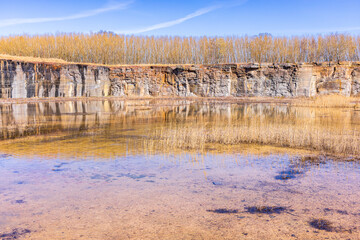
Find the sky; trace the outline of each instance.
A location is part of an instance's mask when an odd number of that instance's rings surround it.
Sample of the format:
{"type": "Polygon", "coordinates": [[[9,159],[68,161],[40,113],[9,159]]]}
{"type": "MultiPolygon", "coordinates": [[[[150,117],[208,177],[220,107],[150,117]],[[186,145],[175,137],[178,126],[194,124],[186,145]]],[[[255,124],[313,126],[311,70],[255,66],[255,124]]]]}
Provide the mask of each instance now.
{"type": "Polygon", "coordinates": [[[0,36],[23,34],[36,34],[80,32],[85,33],[104,31],[111,31],[119,34],[152,35],[201,36],[256,35],[260,33],[269,33],[275,36],[286,36],[333,33],[334,32],[354,34],[360,34],[360,0],[224,0],[220,1],[198,0],[169,1],[163,0],[63,0],[59,1],[39,0],[19,0],[15,1],[0,0],[0,36]]]}

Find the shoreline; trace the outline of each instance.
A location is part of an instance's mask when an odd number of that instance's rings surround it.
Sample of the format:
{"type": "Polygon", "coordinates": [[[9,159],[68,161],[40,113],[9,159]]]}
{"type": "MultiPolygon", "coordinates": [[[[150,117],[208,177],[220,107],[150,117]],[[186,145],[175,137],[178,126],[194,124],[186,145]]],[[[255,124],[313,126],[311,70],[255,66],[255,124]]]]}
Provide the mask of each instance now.
{"type": "Polygon", "coordinates": [[[64,97],[42,98],[19,98],[15,99],[5,98],[0,98],[0,105],[13,104],[47,103],[70,102],[109,101],[126,101],[130,102],[151,101],[157,101],[161,102],[166,101],[191,101],[207,103],[217,103],[246,104],[292,104],[296,107],[307,107],[340,108],[349,108],[360,109],[360,97],[348,97],[336,95],[328,95],[323,97],[332,98],[330,97],[335,96],[335,101],[338,96],[348,102],[338,106],[331,103],[327,106],[320,106],[315,103],[319,97],[314,97],[310,98],[306,97],[295,97],[291,98],[277,97],[179,97],[175,96],[171,97],[167,96],[161,97],[155,97],[151,96],[147,97],[116,97],[112,96],[104,97],[64,97]]]}
{"type": "Polygon", "coordinates": [[[10,99],[0,98],[0,104],[25,103],[51,102],[58,102],[81,101],[164,101],[168,100],[173,101],[187,101],[210,102],[233,103],[289,103],[295,100],[303,99],[305,98],[285,98],[263,97],[176,97],[178,96],[170,97],[151,97],[153,96],[145,97],[116,97],[111,96],[107,97],[65,97],[43,98],[24,98],[10,99]]]}
{"type": "Polygon", "coordinates": [[[189,63],[184,64],[180,63],[163,64],[159,63],[137,64],[104,64],[89,62],[72,62],[57,58],[43,58],[27,56],[20,56],[4,54],[0,54],[0,61],[15,61],[25,63],[44,64],[64,66],[67,65],[78,65],[98,67],[118,68],[125,67],[191,67],[195,66],[200,67],[223,66],[229,66],[233,65],[238,66],[249,66],[247,65],[262,67],[275,66],[279,65],[289,66],[293,65],[302,66],[316,66],[320,67],[337,66],[351,66],[356,67],[360,66],[360,61],[347,61],[333,62],[329,61],[315,62],[263,62],[242,62],[220,63],[207,64],[189,63]]]}

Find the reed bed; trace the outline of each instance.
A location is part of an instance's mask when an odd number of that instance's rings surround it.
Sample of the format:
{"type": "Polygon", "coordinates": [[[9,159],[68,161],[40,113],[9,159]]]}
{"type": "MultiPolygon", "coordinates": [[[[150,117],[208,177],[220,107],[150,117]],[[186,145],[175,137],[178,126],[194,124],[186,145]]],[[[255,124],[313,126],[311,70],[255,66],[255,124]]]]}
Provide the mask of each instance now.
{"type": "Polygon", "coordinates": [[[287,123],[265,122],[259,117],[230,124],[216,124],[209,126],[193,123],[186,126],[175,126],[168,128],[160,128],[156,130],[152,136],[158,147],[162,149],[170,148],[173,149],[194,149],[200,151],[204,151],[213,144],[232,145],[247,143],[250,144],[258,144],[310,150],[334,155],[349,156],[360,156],[360,132],[355,129],[343,128],[337,126],[329,127],[314,126],[312,123],[295,124],[287,123]]]}
{"type": "Polygon", "coordinates": [[[330,95],[322,95],[307,99],[297,99],[292,102],[293,107],[294,106],[309,107],[328,108],[360,108],[360,98],[358,97],[352,97],[336,94],[332,94],[330,95]]]}

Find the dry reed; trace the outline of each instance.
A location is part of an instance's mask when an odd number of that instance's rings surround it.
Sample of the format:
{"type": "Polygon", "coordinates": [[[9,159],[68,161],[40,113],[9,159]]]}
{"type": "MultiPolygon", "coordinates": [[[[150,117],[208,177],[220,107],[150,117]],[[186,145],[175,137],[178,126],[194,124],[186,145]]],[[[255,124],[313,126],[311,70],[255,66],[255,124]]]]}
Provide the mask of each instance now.
{"type": "Polygon", "coordinates": [[[250,119],[244,119],[236,123],[226,124],[216,124],[209,126],[205,126],[193,123],[187,126],[177,126],[169,128],[159,128],[153,135],[153,139],[155,139],[157,146],[161,148],[184,149],[195,149],[201,151],[206,151],[207,146],[214,144],[233,145],[245,143],[254,144],[259,144],[310,150],[336,155],[360,156],[360,132],[353,129],[342,128],[337,126],[329,127],[324,127],[308,122],[298,123],[284,123],[265,121],[260,117],[254,117],[250,119]]]}
{"type": "Polygon", "coordinates": [[[295,99],[292,103],[293,106],[309,107],[330,108],[359,108],[360,106],[359,104],[360,98],[354,97],[350,97],[337,94],[334,94],[330,95],[322,95],[311,98],[303,99],[295,99]]]}

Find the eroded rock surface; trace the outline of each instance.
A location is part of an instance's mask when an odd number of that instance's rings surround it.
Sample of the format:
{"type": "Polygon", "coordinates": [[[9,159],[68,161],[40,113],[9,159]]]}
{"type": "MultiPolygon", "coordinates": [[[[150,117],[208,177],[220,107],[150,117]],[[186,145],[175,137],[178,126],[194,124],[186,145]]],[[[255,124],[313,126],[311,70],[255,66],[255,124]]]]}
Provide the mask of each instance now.
{"type": "Polygon", "coordinates": [[[241,97],[249,96],[280,97],[312,96],[323,94],[339,93],[348,96],[355,96],[360,94],[360,63],[324,64],[261,64],[236,64],[160,66],[129,66],[111,67],[77,64],[55,64],[20,62],[9,60],[1,60],[0,65],[0,98],[63,97],[93,97],[116,96],[124,97],[141,96],[175,96],[186,97],[190,96],[209,97],[226,97],[230,96],[241,97]]]}

